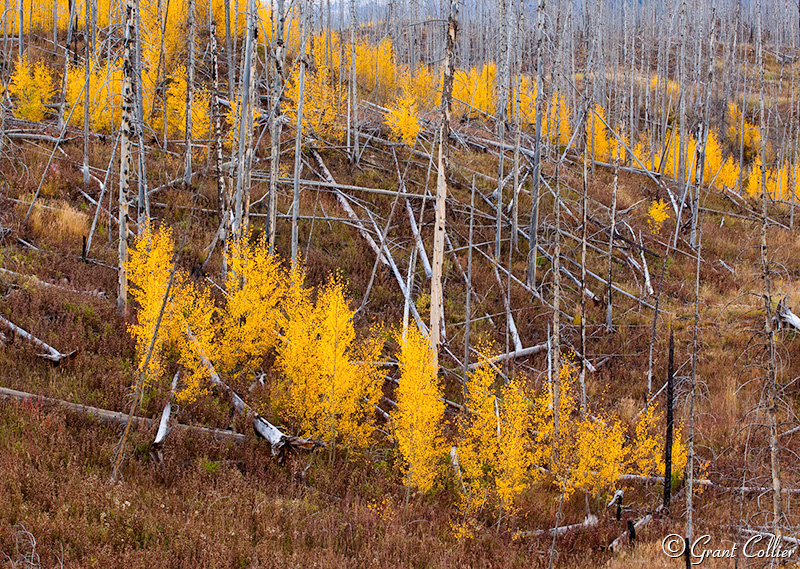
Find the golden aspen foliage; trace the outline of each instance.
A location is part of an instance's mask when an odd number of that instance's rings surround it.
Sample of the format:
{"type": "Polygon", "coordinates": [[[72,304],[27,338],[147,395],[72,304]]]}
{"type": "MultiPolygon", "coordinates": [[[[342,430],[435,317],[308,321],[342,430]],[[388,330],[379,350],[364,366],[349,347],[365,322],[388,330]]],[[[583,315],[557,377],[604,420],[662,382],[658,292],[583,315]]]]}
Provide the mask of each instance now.
{"type": "MultiPolygon", "coordinates": [[[[169,86],[167,90],[167,103],[166,107],[168,132],[174,135],[184,136],[186,132],[187,88],[186,71],[184,65],[179,65],[171,75],[169,79],[169,86]]],[[[192,134],[194,138],[207,138],[210,128],[210,94],[205,90],[196,88],[193,97],[191,109],[192,123],[192,134]]]]}
{"type": "MultiPolygon", "coordinates": [[[[562,146],[566,146],[569,142],[572,135],[572,131],[570,123],[569,108],[565,97],[554,94],[551,98],[547,113],[547,120],[543,122],[543,134],[549,138],[551,144],[562,146]]],[[[534,101],[534,110],[535,108],[535,99],[534,101]]]]}
{"type": "Polygon", "coordinates": [[[574,387],[577,372],[571,365],[564,363],[559,372],[559,435],[557,441],[553,441],[553,393],[549,389],[534,400],[533,425],[537,445],[534,449],[534,464],[548,464],[558,486],[567,497],[576,491],[581,490],[595,495],[612,488],[624,470],[627,451],[624,446],[624,431],[619,419],[590,413],[578,420],[571,417],[578,412],[574,387]],[[555,444],[556,453],[552,452],[555,444]],[[555,455],[556,463],[552,460],[555,455]]]}
{"type": "Polygon", "coordinates": [[[587,415],[583,420],[566,425],[569,437],[565,439],[566,444],[559,454],[559,458],[562,464],[559,469],[564,475],[556,477],[566,496],[570,496],[575,491],[580,490],[592,495],[599,495],[614,488],[620,476],[624,473],[627,450],[624,446],[625,434],[622,424],[617,418],[600,415],[587,415]]]}
{"type": "Polygon", "coordinates": [[[437,90],[437,84],[436,77],[430,71],[427,66],[419,65],[404,87],[408,94],[414,98],[417,108],[421,112],[428,112],[437,106],[439,100],[441,95],[437,90]]]}
{"type": "Polygon", "coordinates": [[[277,343],[283,319],[281,315],[281,304],[286,295],[289,276],[283,268],[277,255],[270,255],[268,243],[262,238],[251,244],[248,238],[232,240],[226,254],[228,271],[225,283],[225,304],[221,314],[218,358],[220,370],[230,372],[240,366],[255,367],[277,343]]]}
{"type": "Polygon", "coordinates": [[[456,118],[466,117],[472,119],[485,115],[492,115],[495,111],[496,91],[495,87],[496,67],[494,62],[489,62],[480,69],[473,68],[468,71],[458,70],[454,73],[453,92],[453,113],[456,118]]]}
{"type": "Polygon", "coordinates": [[[520,102],[519,109],[519,118],[520,124],[534,125],[536,117],[536,94],[537,92],[536,85],[529,76],[523,75],[520,79],[519,89],[515,84],[512,90],[512,96],[516,98],[518,89],[520,102]]]}
{"type": "Polygon", "coordinates": [[[735,153],[739,153],[741,147],[744,152],[745,164],[755,157],[758,152],[760,147],[761,137],[760,129],[745,117],[742,123],[742,111],[734,101],[728,104],[727,118],[729,127],[726,132],[728,139],[733,146],[735,153]]]}
{"type": "MultiPolygon", "coordinates": [[[[505,511],[512,509],[514,501],[527,487],[532,480],[531,471],[533,455],[530,449],[529,431],[531,427],[531,417],[532,403],[521,380],[513,379],[501,388],[502,402],[500,409],[499,429],[500,433],[498,442],[496,486],[501,505],[505,511]]],[[[534,474],[538,475],[539,471],[535,469],[534,474]]]]}
{"type": "Polygon", "coordinates": [[[52,97],[54,93],[53,80],[51,73],[41,60],[32,66],[27,58],[17,60],[8,90],[9,95],[15,99],[14,108],[15,116],[27,120],[38,122],[44,118],[45,112],[45,105],[52,97]]]}
{"type": "Polygon", "coordinates": [[[669,217],[669,204],[664,199],[652,201],[648,210],[647,223],[651,233],[658,235],[660,234],[663,224],[669,217]]]}
{"type": "MultiPolygon", "coordinates": [[[[659,428],[659,424],[662,420],[662,414],[658,412],[657,406],[654,402],[642,411],[635,426],[635,436],[631,456],[631,464],[636,474],[647,476],[663,476],[665,469],[664,440],[663,431],[659,428]]],[[[677,423],[673,434],[672,455],[672,477],[682,472],[688,461],[686,448],[681,439],[681,431],[677,423]]]]}
{"type": "Polygon", "coordinates": [[[735,187],[738,181],[739,175],[739,167],[737,162],[730,155],[727,159],[723,159],[723,150],[718,135],[713,132],[709,132],[705,150],[704,183],[709,184],[713,183],[715,187],[722,190],[735,187]]]}
{"type": "Polygon", "coordinates": [[[201,357],[214,361],[218,358],[218,352],[221,347],[217,339],[216,307],[208,289],[182,277],[177,284],[173,298],[174,309],[182,325],[183,333],[177,336],[177,348],[179,352],[179,362],[186,372],[182,379],[182,385],[176,392],[176,399],[179,403],[188,404],[195,402],[198,398],[208,392],[208,371],[201,357]]]}
{"type": "Polygon", "coordinates": [[[356,77],[359,85],[371,92],[374,99],[380,102],[386,102],[395,89],[396,71],[393,47],[389,38],[385,36],[378,45],[367,42],[360,42],[355,45],[356,69],[356,77]]]}
{"type": "Polygon", "coordinates": [[[594,111],[588,115],[586,124],[589,149],[589,153],[593,156],[595,160],[603,161],[607,161],[611,155],[610,151],[609,136],[608,130],[605,124],[606,113],[602,106],[596,105],[594,111]]]}
{"type": "MultiPolygon", "coordinates": [[[[90,78],[87,87],[89,91],[90,117],[90,128],[95,131],[105,130],[109,131],[118,128],[121,120],[122,90],[123,74],[120,61],[115,63],[107,62],[103,65],[93,64],[90,68],[90,78]]],[[[84,69],[77,67],[68,68],[66,98],[68,109],[76,107],[69,122],[77,126],[83,126],[84,115],[83,108],[85,92],[83,92],[85,79],[84,69]]]]}
{"type": "Polygon", "coordinates": [[[496,353],[496,349],[490,345],[478,347],[479,361],[473,371],[468,375],[466,401],[467,413],[461,419],[458,432],[458,458],[462,474],[463,487],[466,491],[463,505],[467,511],[479,508],[492,490],[497,468],[499,409],[495,390],[496,372],[489,361],[496,353]]]}
{"type": "Polygon", "coordinates": [[[283,410],[283,417],[295,424],[302,435],[320,439],[330,443],[341,442],[344,446],[357,449],[364,448],[369,442],[373,432],[374,407],[381,395],[380,375],[376,364],[382,347],[376,333],[357,341],[353,324],[353,312],[348,306],[344,296],[344,285],[339,278],[335,278],[319,291],[316,303],[312,304],[308,292],[302,287],[302,276],[296,272],[292,277],[285,304],[287,315],[283,340],[277,350],[277,366],[283,376],[279,386],[279,401],[283,410]]]}
{"type": "MultiPolygon", "coordinates": [[[[128,326],[128,330],[135,339],[139,373],[144,371],[147,385],[151,385],[160,378],[164,370],[163,352],[166,343],[184,334],[184,328],[171,298],[164,304],[173,267],[173,253],[174,245],[170,228],[162,225],[155,233],[149,225],[144,227],[129,252],[129,258],[126,268],[130,285],[130,295],[138,306],[136,323],[128,326]],[[146,368],[144,367],[150,345],[162,306],[164,310],[155,339],[151,356],[146,368]]],[[[170,296],[174,298],[174,291],[183,286],[183,275],[177,272],[174,278],[170,296]]]]}
{"type": "MultiPolygon", "coordinates": [[[[346,115],[347,95],[345,86],[333,76],[331,69],[322,61],[317,63],[315,70],[308,69],[305,75],[305,81],[303,111],[303,132],[307,135],[315,135],[326,140],[337,141],[343,140],[346,130],[345,119],[346,115]]],[[[296,124],[297,116],[297,106],[299,99],[299,69],[292,74],[288,84],[287,96],[290,102],[286,110],[286,114],[291,124],[296,124]]]]}
{"type": "Polygon", "coordinates": [[[438,463],[443,453],[442,427],[445,405],[442,399],[443,389],[438,377],[429,340],[414,326],[410,326],[404,339],[401,332],[395,335],[401,347],[398,357],[401,375],[399,385],[396,391],[397,409],[392,415],[397,440],[405,471],[404,483],[424,493],[432,488],[437,474],[438,463]]]}
{"type": "Polygon", "coordinates": [[[410,95],[405,94],[398,97],[394,105],[389,107],[389,112],[387,115],[386,122],[390,129],[392,137],[403,142],[409,146],[413,146],[419,133],[422,129],[420,123],[415,98],[410,95]]]}

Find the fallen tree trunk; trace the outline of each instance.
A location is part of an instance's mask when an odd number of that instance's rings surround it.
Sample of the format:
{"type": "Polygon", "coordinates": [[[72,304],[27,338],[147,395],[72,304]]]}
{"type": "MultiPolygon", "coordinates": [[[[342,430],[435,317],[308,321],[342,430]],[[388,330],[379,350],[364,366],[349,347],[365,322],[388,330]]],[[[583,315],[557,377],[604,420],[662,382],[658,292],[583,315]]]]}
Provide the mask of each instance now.
{"type": "MultiPolygon", "coordinates": [[[[71,412],[91,416],[103,422],[120,425],[126,425],[130,417],[127,413],[112,411],[70,402],[6,388],[0,387],[0,399],[10,399],[25,403],[34,403],[50,405],[64,408],[71,412]]],[[[176,424],[173,428],[204,434],[215,438],[232,440],[236,442],[242,442],[246,441],[246,436],[232,431],[185,424],[176,424]]],[[[131,423],[138,428],[147,429],[156,423],[155,419],[133,416],[131,423]]]]}
{"type": "Polygon", "coordinates": [[[253,427],[256,434],[267,440],[270,444],[273,456],[282,455],[287,449],[294,450],[313,450],[319,447],[327,447],[326,442],[310,439],[305,439],[285,434],[257,413],[238,396],[233,389],[223,382],[215,370],[212,363],[200,348],[197,339],[187,326],[186,332],[197,348],[197,353],[209,373],[212,383],[222,389],[228,394],[235,409],[238,413],[253,414],[253,427]]]}
{"type": "Polygon", "coordinates": [[[29,341],[47,352],[36,355],[42,358],[51,361],[57,364],[66,359],[70,359],[77,354],[77,349],[65,354],[60,352],[54,348],[8,320],[0,316],[0,324],[4,325],[16,334],[29,341]]]}

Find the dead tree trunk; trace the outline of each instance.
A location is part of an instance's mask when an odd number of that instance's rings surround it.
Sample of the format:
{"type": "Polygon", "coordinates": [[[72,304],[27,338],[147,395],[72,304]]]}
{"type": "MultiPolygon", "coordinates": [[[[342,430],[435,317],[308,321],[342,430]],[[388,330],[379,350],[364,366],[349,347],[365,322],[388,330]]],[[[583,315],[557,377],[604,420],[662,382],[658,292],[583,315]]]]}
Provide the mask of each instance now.
{"type": "Polygon", "coordinates": [[[126,0],[125,14],[123,70],[121,140],[120,149],[119,238],[118,294],[117,307],[121,314],[126,315],[128,310],[127,299],[127,290],[128,286],[126,265],[128,260],[128,245],[127,247],[130,197],[129,186],[131,165],[130,161],[132,130],[135,100],[134,95],[134,68],[132,44],[134,29],[134,6],[132,0],[126,0]]]}
{"type": "Polygon", "coordinates": [[[184,181],[187,186],[191,186],[192,168],[192,111],[194,95],[195,53],[195,0],[188,0],[187,6],[188,44],[187,81],[185,125],[185,148],[184,171],[184,181]]]}
{"type": "Polygon", "coordinates": [[[284,81],[284,70],[285,44],[284,40],[285,30],[285,15],[284,0],[277,0],[277,26],[273,33],[274,55],[273,54],[274,71],[272,100],[273,106],[270,125],[271,145],[270,180],[268,204],[267,233],[270,253],[274,252],[276,234],[277,212],[277,190],[280,161],[280,141],[282,129],[282,122],[281,99],[284,81]]]}
{"type": "Polygon", "coordinates": [[[668,358],[667,387],[666,394],[666,422],[665,445],[665,465],[664,476],[663,505],[666,512],[669,513],[671,498],[671,488],[673,431],[674,425],[673,413],[674,391],[674,341],[672,325],[670,323],[669,353],[668,358]]]}
{"type": "Polygon", "coordinates": [[[544,14],[545,0],[539,0],[537,11],[536,77],[535,128],[535,149],[533,169],[531,194],[532,198],[531,214],[529,232],[529,246],[527,276],[528,287],[536,291],[536,281],[538,238],[538,226],[541,164],[542,126],[542,77],[543,73],[542,56],[544,25],[544,14]]]}
{"type": "Polygon", "coordinates": [[[434,356],[434,365],[438,364],[438,353],[440,341],[441,314],[443,305],[442,290],[442,275],[444,252],[447,188],[446,173],[448,150],[449,127],[451,118],[453,81],[455,69],[454,52],[456,43],[458,0],[450,0],[444,68],[443,93],[441,98],[436,203],[431,292],[430,330],[430,342],[434,356]]]}
{"type": "Polygon", "coordinates": [[[307,31],[307,12],[312,7],[304,0],[301,5],[301,32],[300,65],[298,84],[298,93],[295,150],[294,169],[294,186],[292,210],[292,224],[291,257],[292,265],[296,266],[298,259],[298,251],[299,229],[298,225],[300,201],[300,180],[302,143],[303,117],[303,104],[305,93],[305,74],[308,63],[306,51],[307,31]]]}

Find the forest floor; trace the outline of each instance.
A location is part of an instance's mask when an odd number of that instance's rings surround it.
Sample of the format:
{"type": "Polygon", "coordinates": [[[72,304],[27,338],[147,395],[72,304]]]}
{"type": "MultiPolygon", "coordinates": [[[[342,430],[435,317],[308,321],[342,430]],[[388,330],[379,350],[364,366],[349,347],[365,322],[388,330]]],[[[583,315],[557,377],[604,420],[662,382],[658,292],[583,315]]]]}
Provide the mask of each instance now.
{"type": "MultiPolygon", "coordinates": [[[[290,457],[282,464],[240,423],[247,440],[237,443],[190,432],[170,433],[163,470],[150,459],[149,446],[155,430],[134,432],[118,483],[109,483],[119,428],[48,405],[0,400],[0,553],[0,567],[14,567],[25,555],[47,567],[355,567],[547,567],[553,548],[557,567],[678,567],[660,551],[664,535],[684,532],[682,482],[672,511],[639,531],[635,545],[616,553],[607,550],[614,538],[660,503],[661,484],[626,483],[624,516],[618,522],[604,495],[589,499],[599,525],[557,537],[522,533],[583,521],[587,501],[578,493],[559,507],[558,495],[546,479],[527,489],[514,516],[462,518],[454,481],[446,478],[434,493],[408,495],[389,439],[379,440],[363,455],[317,453],[290,457]]],[[[80,140],[66,143],[46,172],[52,145],[33,141],[11,148],[0,166],[0,269],[0,314],[62,352],[79,351],[73,359],[55,365],[36,356],[41,350],[11,333],[0,345],[0,387],[126,413],[135,363],[135,344],[116,308],[116,229],[103,212],[87,262],[80,254],[101,191],[96,183],[83,188],[80,140]],[[21,222],[43,177],[42,192],[26,224],[21,222]]],[[[746,430],[744,418],[757,408],[762,391],[753,367],[761,356],[758,329],[763,327],[757,201],[703,189],[697,375],[699,383],[696,420],[700,475],[716,485],[697,492],[694,515],[697,535],[711,534],[720,548],[730,547],[734,527],[766,521],[758,495],[738,496],[728,488],[769,484],[765,429],[746,430]]],[[[624,255],[639,257],[637,249],[620,246],[616,254],[612,281],[635,299],[614,293],[614,333],[605,330],[605,302],[588,303],[586,357],[598,367],[588,378],[589,399],[620,417],[630,428],[644,403],[653,312],[636,298],[652,304],[656,297],[642,294],[644,279],[625,263],[624,255]]],[[[677,418],[685,422],[694,326],[695,260],[685,227],[665,266],[654,356],[654,392],[666,381],[668,324],[676,331],[677,418]]],[[[471,183],[489,201],[498,165],[493,153],[460,147],[453,152],[448,226],[456,252],[445,263],[445,316],[452,352],[462,354],[465,289],[456,261],[465,269],[471,183]]],[[[352,305],[360,305],[376,256],[353,226],[338,221],[304,220],[299,230],[310,285],[324,283],[335,270],[347,280],[352,305]]],[[[166,188],[151,195],[152,216],[171,226],[183,247],[179,262],[189,270],[201,265],[218,224],[216,186],[204,157],[195,188],[166,188]]],[[[360,168],[349,165],[342,150],[323,149],[321,154],[339,184],[396,191],[399,170],[410,165],[406,184],[413,195],[433,188],[428,160],[404,147],[373,138],[362,156],[360,168]]],[[[675,227],[674,217],[655,236],[647,225],[648,206],[664,194],[646,175],[621,172],[617,208],[647,249],[651,283],[657,291],[664,254],[675,227]]],[[[774,203],[768,235],[774,290],[783,292],[793,308],[800,281],[800,237],[789,228],[790,208],[774,203]]],[[[488,258],[475,253],[473,271],[475,334],[506,344],[502,292],[488,258]]],[[[366,310],[356,318],[359,330],[379,322],[392,329],[402,322],[403,297],[391,271],[381,266],[366,310]]],[[[518,283],[511,283],[511,305],[524,347],[545,342],[551,311],[518,283]]],[[[213,392],[177,410],[176,421],[224,429],[231,427],[232,408],[213,392]]],[[[781,394],[791,415],[796,406],[798,365],[794,332],[779,332],[781,394]]],[[[610,203],[611,169],[597,165],[588,186],[596,221],[592,242],[602,244],[610,203]]],[[[565,205],[562,230],[579,236],[581,167],[565,164],[559,170],[565,205]]],[[[310,186],[302,192],[301,215],[345,218],[330,190],[310,186]]],[[[175,178],[183,166],[181,153],[154,151],[147,160],[151,188],[175,178]]],[[[490,258],[494,243],[494,212],[486,200],[476,199],[476,242],[490,258]]],[[[539,389],[546,383],[546,357],[543,353],[515,361],[511,370],[539,389]]],[[[397,213],[390,238],[403,273],[413,243],[408,218],[397,213]]],[[[270,372],[264,385],[242,381],[234,385],[268,418],[280,422],[268,404],[270,372]]],[[[564,311],[577,317],[564,323],[564,344],[579,347],[579,293],[569,282],[564,311]]],[[[783,439],[784,487],[798,489],[797,435],[783,439]]],[[[394,198],[352,190],[353,201],[385,220],[394,198]]],[[[162,384],[146,395],[139,415],[158,417],[169,389],[162,384]]],[[[462,389],[456,364],[443,358],[447,397],[460,402],[462,389]]],[[[109,163],[113,139],[92,140],[90,163],[109,163]]],[[[524,281],[527,244],[523,239],[511,262],[513,275],[524,281]]],[[[542,201],[543,242],[552,241],[552,198],[542,201]]],[[[217,251],[198,280],[220,283],[221,259],[217,251]]],[[[428,251],[432,240],[433,212],[429,199],[421,226],[428,251]]],[[[278,252],[289,253],[289,220],[278,224],[278,252]]],[[[564,234],[563,254],[579,261],[580,243],[564,234]]],[[[598,274],[607,274],[607,258],[593,252],[587,266],[598,274]]],[[[427,320],[424,275],[414,290],[421,315],[427,320]]],[[[550,290],[550,264],[541,258],[540,285],[550,290]]],[[[604,299],[606,286],[590,278],[586,285],[604,299]]],[[[490,136],[490,131],[463,127],[464,136],[490,136]]],[[[268,184],[254,183],[252,202],[262,197],[268,184]]],[[[288,185],[279,201],[279,211],[289,211],[288,185]]],[[[797,493],[790,493],[784,509],[795,512],[797,493]]],[[[707,560],[703,567],[732,566],[732,561],[707,560]]],[[[530,196],[521,195],[520,212],[530,212],[530,196]]],[[[257,232],[263,230],[263,218],[251,218],[257,232]]],[[[553,181],[555,169],[547,164],[545,175],[553,181]]],[[[108,188],[117,187],[113,171],[108,188]]]]}

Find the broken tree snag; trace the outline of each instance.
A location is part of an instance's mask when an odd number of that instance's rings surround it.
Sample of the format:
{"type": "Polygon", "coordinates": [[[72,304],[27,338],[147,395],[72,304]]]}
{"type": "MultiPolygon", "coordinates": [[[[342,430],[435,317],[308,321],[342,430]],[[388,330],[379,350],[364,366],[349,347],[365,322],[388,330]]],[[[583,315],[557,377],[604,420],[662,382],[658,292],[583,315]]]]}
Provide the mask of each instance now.
{"type": "Polygon", "coordinates": [[[171,389],[167,402],[162,413],[157,432],[154,440],[150,447],[150,453],[151,459],[164,469],[163,454],[163,450],[164,442],[169,431],[168,426],[172,408],[172,399],[174,395],[180,370],[175,373],[173,379],[171,389]]]}
{"type": "Polygon", "coordinates": [[[784,298],[779,304],[776,311],[777,321],[777,328],[779,329],[785,326],[800,330],[800,318],[789,309],[787,305],[787,298],[784,298]]]}
{"type": "Polygon", "coordinates": [[[215,370],[211,362],[202,350],[196,338],[187,326],[186,331],[187,335],[192,341],[197,349],[197,353],[208,372],[213,384],[220,388],[228,394],[235,409],[238,413],[253,414],[253,426],[255,433],[265,439],[270,443],[273,456],[282,457],[287,450],[313,450],[317,448],[327,446],[325,442],[311,439],[305,439],[285,434],[257,413],[238,396],[233,389],[223,382],[215,370]]]}
{"type": "Polygon", "coordinates": [[[29,341],[46,352],[36,355],[42,358],[53,362],[57,364],[66,359],[71,359],[77,354],[77,350],[64,354],[34,336],[25,330],[17,326],[8,320],[0,316],[0,324],[4,325],[15,334],[29,341]]]}

